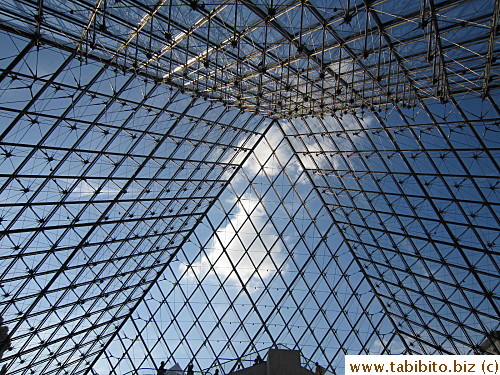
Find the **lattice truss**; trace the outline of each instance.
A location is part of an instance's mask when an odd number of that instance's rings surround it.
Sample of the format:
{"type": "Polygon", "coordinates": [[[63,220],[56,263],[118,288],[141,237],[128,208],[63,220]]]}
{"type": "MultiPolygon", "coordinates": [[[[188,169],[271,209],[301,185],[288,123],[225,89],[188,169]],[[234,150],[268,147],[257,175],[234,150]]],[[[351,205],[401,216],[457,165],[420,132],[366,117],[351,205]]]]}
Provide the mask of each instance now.
{"type": "Polygon", "coordinates": [[[194,1],[96,0],[92,1],[2,0],[0,8],[0,314],[9,330],[9,343],[0,360],[8,374],[153,374],[160,361],[185,366],[192,360],[197,370],[226,374],[265,353],[270,346],[300,349],[306,368],[319,361],[332,373],[343,374],[343,354],[373,353],[480,353],[478,345],[499,329],[499,132],[497,36],[500,5],[498,0],[422,0],[194,1]]]}
{"type": "Polygon", "coordinates": [[[269,117],[279,118],[326,114],[356,108],[379,109],[381,105],[398,103],[401,107],[413,107],[420,98],[434,98],[446,102],[451,94],[480,92],[484,95],[497,86],[495,69],[499,66],[494,53],[499,14],[498,1],[437,0],[341,0],[253,1],[237,0],[214,3],[200,0],[174,1],[99,0],[94,2],[55,0],[3,0],[2,11],[3,29],[27,36],[34,44],[46,43],[118,67],[124,71],[144,75],[203,97],[222,101],[226,104],[269,117]]]}

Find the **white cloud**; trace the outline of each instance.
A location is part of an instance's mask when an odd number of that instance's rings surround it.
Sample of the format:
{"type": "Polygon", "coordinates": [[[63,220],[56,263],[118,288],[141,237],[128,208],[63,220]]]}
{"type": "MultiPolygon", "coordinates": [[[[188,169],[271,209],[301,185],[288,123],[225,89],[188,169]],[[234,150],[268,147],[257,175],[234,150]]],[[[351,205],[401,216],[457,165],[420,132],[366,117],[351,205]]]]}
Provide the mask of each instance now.
{"type": "Polygon", "coordinates": [[[336,73],[340,74],[341,79],[347,82],[351,82],[352,80],[353,71],[357,71],[359,72],[354,74],[354,79],[359,80],[363,78],[362,74],[360,73],[359,67],[355,66],[352,60],[348,61],[344,59],[343,61],[330,64],[330,69],[336,73]]]}
{"type": "MultiPolygon", "coordinates": [[[[370,128],[374,118],[371,116],[365,116],[359,119],[361,127],[352,114],[348,114],[339,119],[344,129],[351,130],[360,129],[359,132],[333,134],[321,136],[320,134],[301,137],[305,147],[306,153],[298,152],[298,156],[306,169],[311,170],[324,170],[337,169],[344,165],[345,161],[354,171],[355,167],[351,162],[351,160],[342,155],[335,153],[337,150],[343,152],[355,151],[355,148],[363,149],[368,142],[365,132],[360,130],[363,128],[370,128]]],[[[333,117],[328,116],[322,120],[327,123],[325,128],[336,131],[341,131],[342,129],[333,117]]],[[[300,120],[293,120],[299,129],[301,128],[300,120]]]]}
{"type": "Polygon", "coordinates": [[[267,133],[264,139],[259,143],[254,152],[255,159],[251,162],[247,162],[244,167],[252,175],[259,174],[263,175],[264,171],[270,177],[278,175],[282,169],[280,163],[284,164],[288,161],[292,154],[290,149],[287,147],[278,147],[283,140],[283,136],[278,127],[272,127],[267,133]],[[273,149],[276,149],[273,156],[273,149]],[[261,165],[263,165],[264,169],[261,169],[261,165]]]}
{"type": "MultiPolygon", "coordinates": [[[[101,181],[92,181],[92,183],[87,182],[87,180],[80,180],[73,190],[73,194],[81,195],[86,196],[90,196],[94,195],[98,188],[99,188],[100,195],[113,196],[119,194],[120,190],[119,188],[115,187],[110,183],[107,183],[104,188],[100,188],[100,187],[101,181]]],[[[71,182],[67,185],[71,187],[75,180],[67,180],[71,182]]]]}
{"type": "MultiPolygon", "coordinates": [[[[199,279],[209,273],[217,274],[222,280],[227,277],[236,284],[240,284],[240,280],[249,286],[260,284],[259,276],[263,279],[267,279],[277,271],[275,266],[280,267],[284,259],[282,251],[282,245],[279,241],[273,246],[278,237],[276,233],[265,224],[267,216],[261,203],[256,198],[244,195],[239,201],[235,212],[227,224],[218,229],[210,242],[210,247],[199,260],[191,264],[187,277],[194,277],[194,273],[199,279]],[[258,268],[258,275],[253,273],[256,267],[258,268]],[[257,231],[260,231],[260,236],[257,236],[257,231]],[[237,272],[232,272],[234,266],[237,272]]],[[[185,271],[188,266],[182,263],[179,267],[181,272],[185,271]]]]}

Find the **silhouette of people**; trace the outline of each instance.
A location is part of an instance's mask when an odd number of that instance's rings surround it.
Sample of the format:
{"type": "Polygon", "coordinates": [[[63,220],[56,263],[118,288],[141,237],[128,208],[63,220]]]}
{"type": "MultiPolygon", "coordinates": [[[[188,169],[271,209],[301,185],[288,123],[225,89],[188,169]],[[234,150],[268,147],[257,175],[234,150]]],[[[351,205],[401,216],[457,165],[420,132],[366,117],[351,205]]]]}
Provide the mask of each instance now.
{"type": "Polygon", "coordinates": [[[165,363],[166,362],[162,361],[158,369],[157,370],[157,375],[165,375],[166,371],[165,367],[165,363]]]}
{"type": "MultiPolygon", "coordinates": [[[[0,359],[2,359],[4,352],[10,349],[10,340],[8,336],[8,331],[9,331],[8,327],[3,325],[3,318],[4,317],[0,316],[0,359]]],[[[5,375],[6,373],[6,366],[5,364],[1,367],[0,371],[0,375],[5,375]]]]}
{"type": "Polygon", "coordinates": [[[4,317],[0,316],[0,359],[2,359],[4,352],[8,350],[10,347],[10,340],[8,336],[8,331],[9,331],[8,327],[3,325],[3,318],[4,317]]]}
{"type": "Polygon", "coordinates": [[[193,369],[194,367],[192,363],[190,363],[189,365],[188,363],[187,370],[186,374],[189,375],[193,375],[194,373],[193,369]]]}
{"type": "Polygon", "coordinates": [[[219,371],[217,368],[214,373],[214,375],[219,375],[219,371]]]}
{"type": "Polygon", "coordinates": [[[263,361],[259,354],[257,354],[257,356],[255,360],[254,361],[254,365],[256,365],[262,363],[263,361]]]}
{"type": "Polygon", "coordinates": [[[316,362],[315,365],[316,365],[316,369],[315,374],[318,375],[324,375],[324,368],[317,363],[319,362],[316,362]]]}

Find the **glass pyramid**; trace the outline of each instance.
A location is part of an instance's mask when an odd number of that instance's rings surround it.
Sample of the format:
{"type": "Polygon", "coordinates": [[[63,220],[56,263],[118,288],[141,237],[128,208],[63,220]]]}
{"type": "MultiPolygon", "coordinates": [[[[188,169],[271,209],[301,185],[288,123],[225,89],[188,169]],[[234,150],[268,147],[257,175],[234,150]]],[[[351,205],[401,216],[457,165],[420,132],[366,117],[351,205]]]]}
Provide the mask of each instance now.
{"type": "Polygon", "coordinates": [[[500,329],[499,168],[500,133],[498,40],[500,5],[496,0],[171,0],[1,0],[0,11],[0,314],[7,337],[0,344],[0,366],[4,374],[153,375],[162,360],[168,368],[185,368],[191,361],[198,372],[226,374],[251,364],[258,354],[264,358],[269,348],[300,349],[304,367],[312,369],[317,361],[331,374],[344,374],[344,354],[479,354],[484,340],[495,346],[492,333],[500,329]]]}

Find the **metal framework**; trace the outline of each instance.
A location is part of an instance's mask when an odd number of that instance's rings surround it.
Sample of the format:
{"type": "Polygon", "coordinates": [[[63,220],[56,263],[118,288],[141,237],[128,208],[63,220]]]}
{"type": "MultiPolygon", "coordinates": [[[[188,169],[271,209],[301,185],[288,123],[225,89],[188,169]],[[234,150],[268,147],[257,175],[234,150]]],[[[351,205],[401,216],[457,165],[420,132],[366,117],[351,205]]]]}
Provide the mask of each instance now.
{"type": "Polygon", "coordinates": [[[0,363],[8,374],[153,374],[161,360],[184,367],[191,361],[202,372],[227,374],[275,346],[301,350],[305,367],[320,362],[332,374],[343,374],[343,354],[374,353],[480,353],[480,344],[500,328],[499,171],[498,42],[500,0],[234,0],[211,2],[204,0],[4,0],[0,1],[0,312],[9,333],[0,363]]]}

